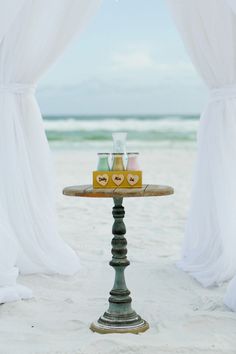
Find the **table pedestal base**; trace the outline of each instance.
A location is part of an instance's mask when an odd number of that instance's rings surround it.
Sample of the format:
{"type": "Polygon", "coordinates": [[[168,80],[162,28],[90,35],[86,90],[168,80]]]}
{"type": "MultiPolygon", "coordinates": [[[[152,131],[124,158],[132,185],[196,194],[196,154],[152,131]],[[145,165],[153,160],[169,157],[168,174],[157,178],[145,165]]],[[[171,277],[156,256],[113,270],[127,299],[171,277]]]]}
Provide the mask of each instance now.
{"type": "Polygon", "coordinates": [[[95,332],[103,334],[108,333],[133,333],[135,334],[146,331],[149,327],[148,323],[139,316],[131,307],[132,300],[130,296],[130,292],[126,285],[124,273],[125,269],[130,263],[127,258],[127,241],[125,237],[126,229],[123,220],[125,213],[122,203],[123,199],[121,198],[114,198],[113,216],[115,220],[113,225],[112,232],[114,236],[112,240],[112,254],[113,256],[110,265],[115,269],[115,279],[113,288],[110,293],[109,304],[109,309],[95,322],[91,324],[90,329],[95,332]]]}
{"type": "Polygon", "coordinates": [[[137,316],[138,318],[137,322],[134,326],[129,324],[125,325],[124,324],[120,325],[120,322],[114,320],[109,322],[111,323],[107,324],[103,324],[101,320],[99,319],[98,321],[91,324],[90,329],[94,332],[101,333],[99,334],[119,333],[129,333],[136,334],[144,332],[148,329],[149,329],[149,324],[139,316],[137,316]]]}

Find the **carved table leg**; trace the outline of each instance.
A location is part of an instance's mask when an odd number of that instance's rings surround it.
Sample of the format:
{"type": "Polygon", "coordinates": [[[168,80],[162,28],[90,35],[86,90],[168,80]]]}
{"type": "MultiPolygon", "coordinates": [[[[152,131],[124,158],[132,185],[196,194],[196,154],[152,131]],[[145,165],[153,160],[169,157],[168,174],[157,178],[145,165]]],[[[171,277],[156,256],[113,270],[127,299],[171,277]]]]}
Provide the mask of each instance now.
{"type": "Polygon", "coordinates": [[[130,292],[127,288],[124,273],[125,269],[130,263],[127,258],[127,242],[125,237],[126,229],[123,219],[125,214],[124,208],[122,205],[123,198],[114,198],[113,216],[115,220],[113,225],[112,232],[114,236],[112,240],[112,259],[109,264],[115,269],[115,279],[113,288],[110,293],[108,310],[99,318],[97,322],[91,324],[90,329],[93,331],[104,334],[107,333],[137,333],[146,331],[149,327],[148,323],[144,320],[132,309],[131,304],[132,300],[130,296],[130,292]]]}

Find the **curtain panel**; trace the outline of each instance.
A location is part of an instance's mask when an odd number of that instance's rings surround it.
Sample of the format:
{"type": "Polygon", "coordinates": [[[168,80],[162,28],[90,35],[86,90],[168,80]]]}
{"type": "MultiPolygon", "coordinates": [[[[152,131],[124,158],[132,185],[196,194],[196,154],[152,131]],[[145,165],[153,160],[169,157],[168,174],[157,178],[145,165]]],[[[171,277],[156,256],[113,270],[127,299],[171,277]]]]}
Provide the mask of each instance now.
{"type": "MultiPolygon", "coordinates": [[[[228,286],[228,287],[224,300],[225,304],[230,308],[235,311],[236,311],[236,274],[228,286]]],[[[234,20],[236,23],[236,4],[235,0],[226,0],[233,11],[235,15],[234,20]]],[[[236,60],[234,60],[235,62],[235,67],[236,65],[236,60]]]]}
{"type": "MultiPolygon", "coordinates": [[[[209,89],[209,100],[207,106],[201,116],[198,134],[198,153],[194,177],[191,205],[187,223],[183,247],[182,258],[178,265],[183,269],[188,272],[204,286],[216,285],[232,278],[236,273],[236,186],[236,50],[236,16],[234,11],[236,7],[234,0],[167,0],[176,23],[192,61],[196,69],[209,89]]],[[[234,307],[236,311],[236,283],[234,289],[231,282],[225,300],[226,304],[233,308],[231,299],[235,298],[234,307]]]]}
{"type": "Polygon", "coordinates": [[[226,0],[226,1],[234,12],[236,13],[236,4],[235,0],[226,0]]]}
{"type": "Polygon", "coordinates": [[[54,185],[50,153],[39,108],[34,95],[38,80],[62,52],[70,41],[84,26],[99,4],[100,0],[10,0],[6,1],[0,0],[0,115],[1,119],[0,142],[0,236],[1,240],[0,257],[0,303],[32,296],[31,290],[24,288],[16,283],[18,272],[25,274],[42,272],[47,273],[74,274],[79,268],[79,260],[76,254],[59,236],[57,232],[54,193],[54,185]]]}
{"type": "Polygon", "coordinates": [[[18,0],[20,1],[10,0],[6,1],[4,0],[0,0],[0,7],[1,11],[0,20],[1,18],[0,25],[0,43],[7,31],[11,26],[16,17],[23,6],[23,5],[28,0],[18,0]]]}

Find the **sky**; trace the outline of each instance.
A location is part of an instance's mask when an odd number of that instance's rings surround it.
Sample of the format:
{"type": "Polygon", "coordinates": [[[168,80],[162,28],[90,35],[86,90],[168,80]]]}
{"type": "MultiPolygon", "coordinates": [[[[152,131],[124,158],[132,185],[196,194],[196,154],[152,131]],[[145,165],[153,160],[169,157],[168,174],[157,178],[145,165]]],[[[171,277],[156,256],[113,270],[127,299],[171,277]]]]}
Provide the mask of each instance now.
{"type": "Polygon", "coordinates": [[[73,40],[63,54],[45,74],[39,83],[37,95],[43,114],[60,114],[64,115],[75,114],[195,114],[200,112],[206,102],[207,91],[205,86],[193,67],[164,0],[103,0],[103,4],[77,39],[73,40]]]}

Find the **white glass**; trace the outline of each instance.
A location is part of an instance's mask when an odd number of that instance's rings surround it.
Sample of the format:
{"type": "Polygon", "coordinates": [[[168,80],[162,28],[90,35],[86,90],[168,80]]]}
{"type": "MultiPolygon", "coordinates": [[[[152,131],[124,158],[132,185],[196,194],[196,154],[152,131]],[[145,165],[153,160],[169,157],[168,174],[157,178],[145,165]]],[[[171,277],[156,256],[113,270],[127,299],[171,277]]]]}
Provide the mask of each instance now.
{"type": "Polygon", "coordinates": [[[139,163],[138,164],[138,159],[139,153],[137,152],[133,152],[135,153],[127,153],[128,159],[127,167],[126,168],[127,170],[131,170],[135,171],[140,170],[139,163]]]}

